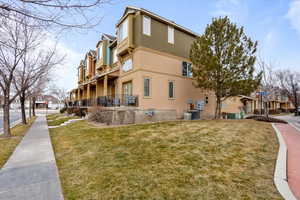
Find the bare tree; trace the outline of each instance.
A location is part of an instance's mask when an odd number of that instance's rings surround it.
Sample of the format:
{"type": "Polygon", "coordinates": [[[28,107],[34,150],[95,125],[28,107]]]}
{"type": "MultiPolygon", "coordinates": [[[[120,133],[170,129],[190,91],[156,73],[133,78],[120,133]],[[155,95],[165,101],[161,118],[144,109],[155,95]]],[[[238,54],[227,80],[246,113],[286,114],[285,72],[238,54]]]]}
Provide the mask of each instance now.
{"type": "Polygon", "coordinates": [[[61,27],[89,28],[95,26],[100,22],[101,18],[99,15],[99,11],[105,4],[109,4],[116,0],[0,0],[0,16],[11,19],[16,20],[19,20],[11,17],[10,13],[14,13],[38,20],[44,25],[48,26],[51,25],[57,25],[61,27]]]}
{"type": "MultiPolygon", "coordinates": [[[[19,18],[23,23],[20,24],[14,21],[4,18],[0,18],[0,80],[0,87],[2,91],[3,95],[3,120],[4,136],[8,137],[11,136],[10,129],[10,124],[9,113],[11,104],[19,94],[17,91],[12,91],[13,82],[16,71],[23,56],[26,50],[30,48],[32,44],[31,42],[30,31],[34,29],[28,29],[24,18],[19,18]]],[[[13,16],[16,18],[19,16],[13,16]]]]}
{"type": "Polygon", "coordinates": [[[48,76],[43,76],[38,79],[38,81],[29,88],[27,92],[27,99],[29,99],[30,103],[30,108],[29,110],[30,116],[32,112],[32,116],[36,116],[35,111],[36,107],[36,103],[37,97],[38,97],[45,93],[46,87],[50,80],[48,76]]]}
{"type": "Polygon", "coordinates": [[[265,115],[268,116],[269,112],[268,108],[269,102],[271,99],[275,97],[276,93],[278,90],[279,85],[277,84],[278,80],[275,72],[274,71],[274,64],[270,62],[268,63],[264,61],[264,60],[260,58],[258,62],[258,66],[262,74],[261,86],[260,86],[262,91],[264,91],[264,95],[265,105],[264,104],[265,111],[265,115]]]}
{"type": "Polygon", "coordinates": [[[14,78],[14,83],[15,87],[19,94],[20,104],[21,104],[22,122],[26,124],[25,101],[30,93],[27,94],[28,90],[33,86],[40,80],[45,80],[48,76],[51,69],[62,62],[65,56],[58,57],[56,49],[55,47],[51,48],[47,51],[42,50],[41,48],[35,49],[31,51],[26,51],[22,59],[21,65],[20,69],[16,71],[16,74],[14,78]]]}
{"type": "Polygon", "coordinates": [[[293,71],[286,70],[282,70],[277,72],[277,76],[279,80],[280,84],[280,85],[282,89],[292,101],[296,109],[295,111],[295,115],[298,116],[299,113],[297,112],[299,105],[299,100],[300,82],[300,73],[293,71]]]}
{"type": "Polygon", "coordinates": [[[60,105],[61,104],[63,103],[66,108],[68,107],[68,93],[64,88],[60,88],[56,86],[52,86],[50,90],[50,93],[59,100],[60,105]]]}

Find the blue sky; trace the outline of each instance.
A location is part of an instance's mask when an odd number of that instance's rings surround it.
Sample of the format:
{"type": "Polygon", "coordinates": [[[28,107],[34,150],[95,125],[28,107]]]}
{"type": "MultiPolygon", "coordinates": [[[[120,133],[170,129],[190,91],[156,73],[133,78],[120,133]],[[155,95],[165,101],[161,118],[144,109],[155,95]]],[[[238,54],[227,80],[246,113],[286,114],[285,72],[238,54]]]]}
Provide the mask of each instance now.
{"type": "Polygon", "coordinates": [[[202,35],[207,24],[211,22],[212,17],[223,16],[228,15],[232,21],[245,28],[246,33],[254,40],[259,41],[259,56],[268,62],[273,63],[275,67],[281,69],[288,68],[294,70],[300,71],[300,0],[187,0],[183,1],[171,0],[119,0],[114,4],[105,6],[95,12],[103,17],[101,23],[91,31],[72,31],[64,34],[60,40],[59,45],[67,55],[67,59],[64,64],[57,70],[64,75],[56,75],[54,79],[57,85],[61,85],[68,89],[76,88],[77,74],[77,68],[79,61],[83,58],[86,51],[94,48],[102,33],[114,34],[116,23],[123,13],[125,7],[128,5],[144,8],[171,20],[202,35]]]}

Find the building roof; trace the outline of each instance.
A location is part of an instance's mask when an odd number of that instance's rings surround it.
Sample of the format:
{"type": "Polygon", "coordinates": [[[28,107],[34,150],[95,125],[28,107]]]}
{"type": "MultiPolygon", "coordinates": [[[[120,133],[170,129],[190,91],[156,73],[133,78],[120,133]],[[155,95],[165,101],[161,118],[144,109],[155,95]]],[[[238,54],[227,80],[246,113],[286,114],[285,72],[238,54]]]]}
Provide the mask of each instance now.
{"type": "Polygon", "coordinates": [[[106,40],[110,41],[111,42],[116,41],[117,37],[113,36],[112,35],[103,33],[101,36],[101,39],[97,42],[96,47],[98,46],[101,41],[106,40]]]}
{"type": "Polygon", "coordinates": [[[104,37],[111,41],[117,40],[116,39],[116,37],[108,34],[104,34],[103,33],[102,38],[104,37]]]}
{"type": "Polygon", "coordinates": [[[255,100],[255,98],[243,95],[237,95],[242,98],[241,99],[255,100]]]}
{"type": "Polygon", "coordinates": [[[199,34],[193,31],[178,24],[171,20],[167,19],[152,12],[143,8],[140,8],[132,6],[127,6],[121,18],[116,25],[117,26],[122,22],[127,15],[127,13],[133,13],[131,12],[127,12],[128,10],[132,10],[139,11],[148,15],[151,17],[161,21],[165,23],[173,26],[178,29],[188,33],[194,36],[199,36],[199,34]]]}

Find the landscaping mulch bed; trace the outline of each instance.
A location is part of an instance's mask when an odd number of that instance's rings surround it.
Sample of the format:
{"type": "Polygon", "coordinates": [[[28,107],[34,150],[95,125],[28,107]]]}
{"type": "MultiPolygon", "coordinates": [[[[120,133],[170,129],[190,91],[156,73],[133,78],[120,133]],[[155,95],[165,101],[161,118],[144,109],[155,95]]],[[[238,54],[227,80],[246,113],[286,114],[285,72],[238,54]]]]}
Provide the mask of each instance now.
{"type": "Polygon", "coordinates": [[[248,119],[252,119],[257,121],[261,121],[273,123],[282,123],[287,124],[287,122],[283,120],[275,118],[263,116],[261,115],[253,115],[245,118],[248,119]]]}

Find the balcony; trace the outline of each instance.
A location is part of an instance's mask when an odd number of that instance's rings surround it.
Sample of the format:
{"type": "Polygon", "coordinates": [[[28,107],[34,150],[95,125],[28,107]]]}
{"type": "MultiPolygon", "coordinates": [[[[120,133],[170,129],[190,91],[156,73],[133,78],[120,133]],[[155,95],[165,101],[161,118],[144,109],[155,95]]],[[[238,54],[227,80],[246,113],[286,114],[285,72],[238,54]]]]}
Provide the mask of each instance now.
{"type": "Polygon", "coordinates": [[[72,107],[91,107],[95,106],[106,107],[114,107],[127,106],[138,107],[138,95],[132,95],[120,94],[116,94],[118,95],[100,96],[96,98],[85,99],[77,101],[69,102],[69,106],[72,107]]]}

